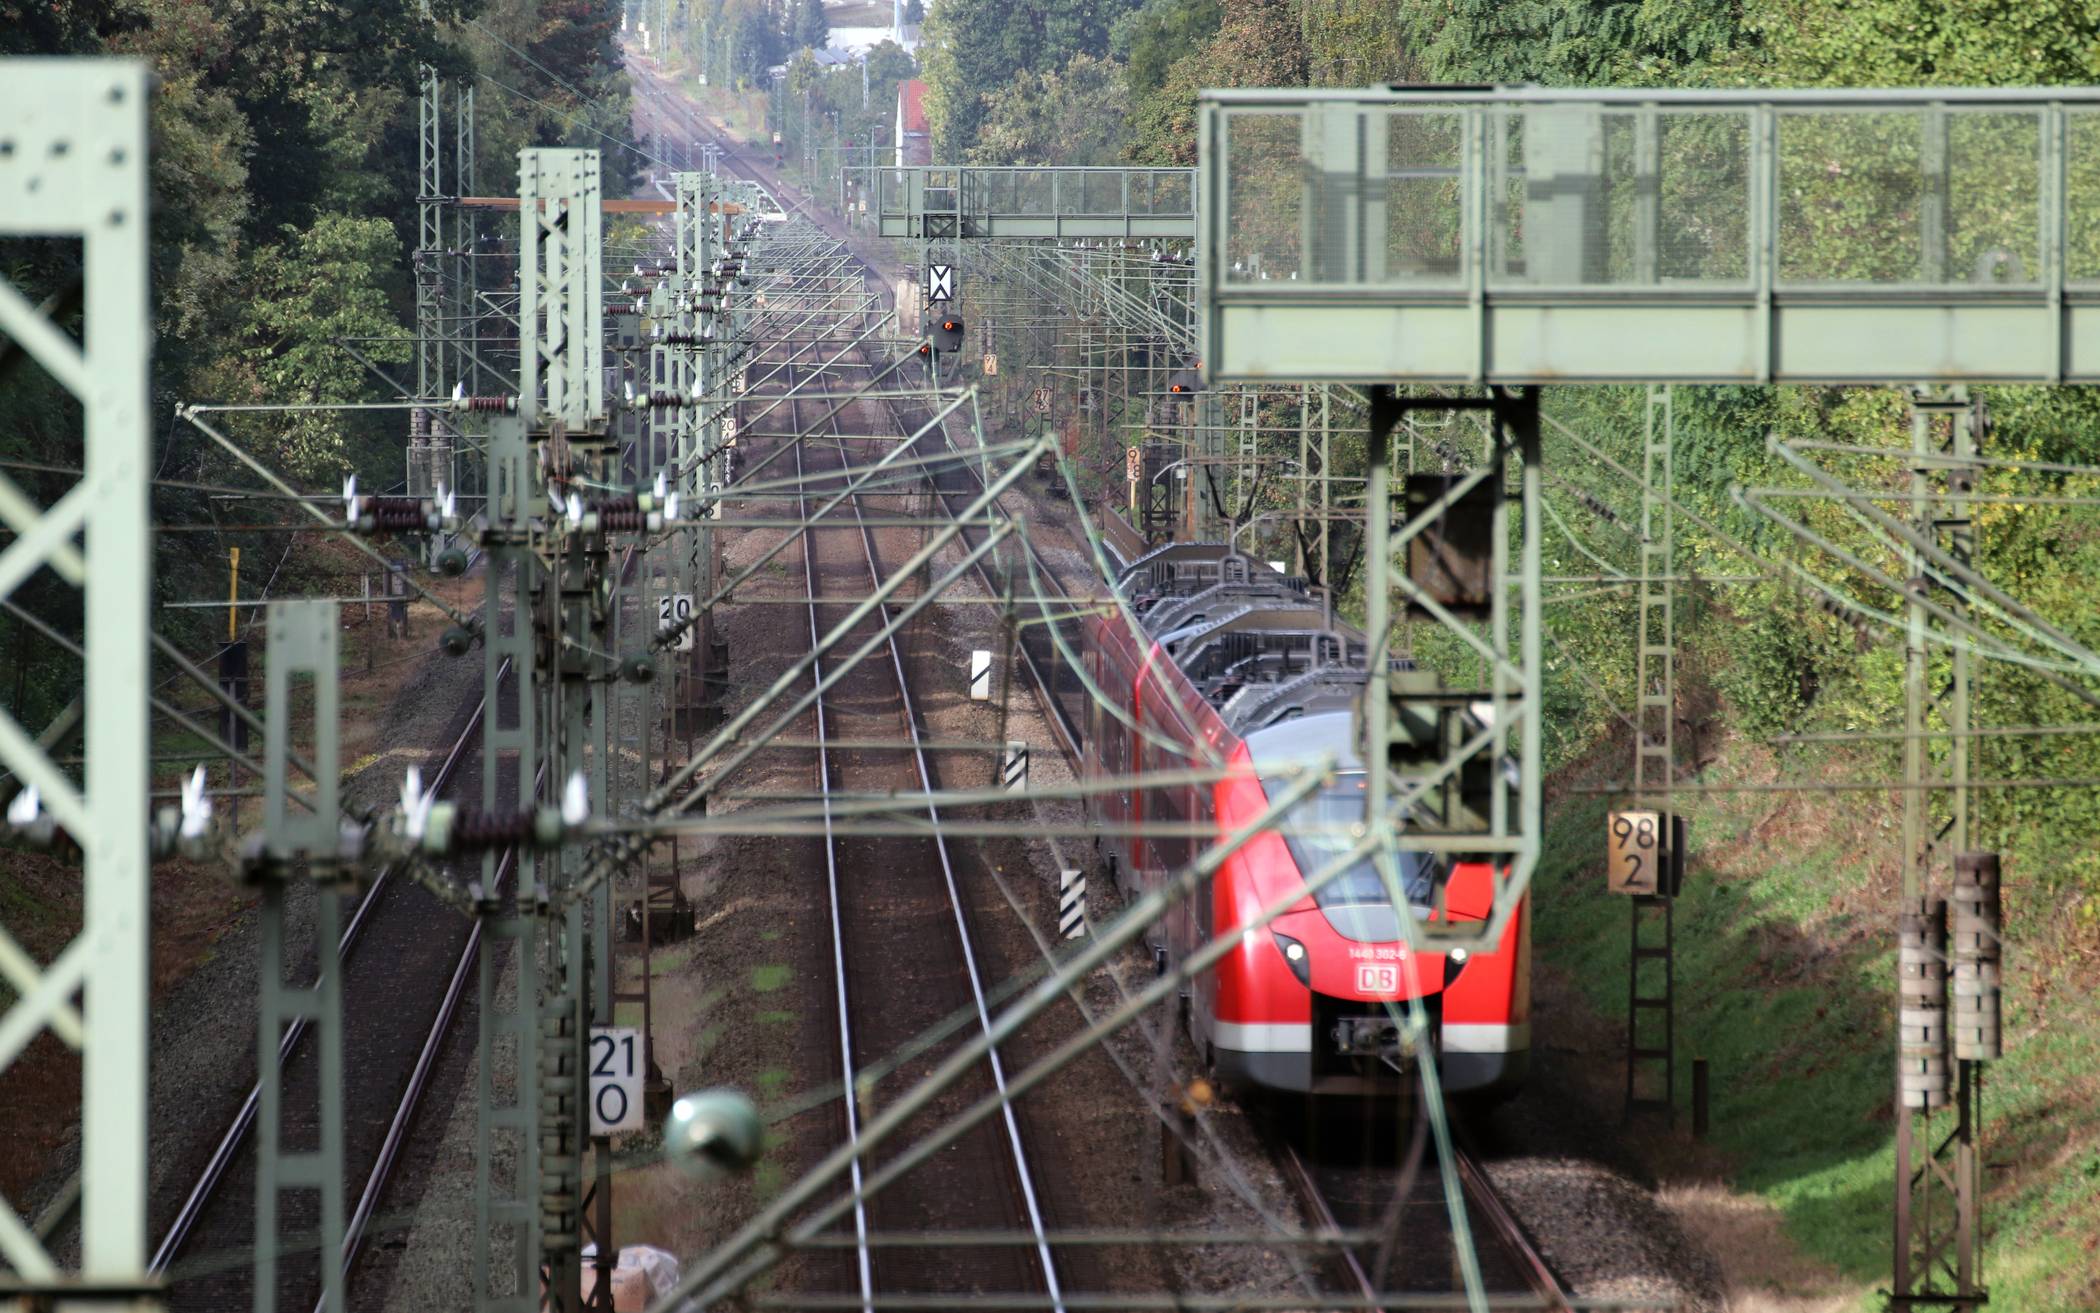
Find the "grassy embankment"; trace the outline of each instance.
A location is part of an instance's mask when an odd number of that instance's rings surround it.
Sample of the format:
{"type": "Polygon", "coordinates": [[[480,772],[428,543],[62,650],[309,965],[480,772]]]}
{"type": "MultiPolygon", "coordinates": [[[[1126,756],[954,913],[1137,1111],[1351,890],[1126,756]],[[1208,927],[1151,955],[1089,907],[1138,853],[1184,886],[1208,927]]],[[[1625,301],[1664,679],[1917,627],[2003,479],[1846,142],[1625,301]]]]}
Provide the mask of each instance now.
{"type": "MultiPolygon", "coordinates": [[[[1688,1098],[1690,1057],[1703,1055],[1713,1064],[1712,1141],[1733,1187],[1772,1204],[1800,1249],[1858,1283],[1860,1309],[1880,1307],[1871,1291],[1889,1281],[1893,1164],[1892,1087],[1895,893],[1901,806],[1891,794],[1738,792],[1686,800],[1695,858],[1677,913],[1679,1098],[1688,1098]]],[[[2007,871],[2006,1056],[1987,1070],[1985,1090],[1987,1277],[1995,1306],[2035,1313],[2100,1308],[2100,1038],[2088,964],[2063,949],[2044,898],[2026,894],[2032,882],[2007,871]]],[[[1602,890],[1605,798],[1571,792],[1586,773],[1623,774],[1617,752],[1605,766],[1569,771],[1556,782],[1536,896],[1541,963],[1565,975],[1600,1017],[1625,1015],[1627,910],[1602,890]]],[[[1769,783],[1781,778],[1769,753],[1736,741],[1704,773],[1709,787],[1769,783]]],[[[1660,1175],[1681,1175],[1696,1156],[1664,1150],[1656,1155],[1660,1175]]],[[[1833,759],[1815,769],[1825,779],[1858,774],[1833,759]]]]}

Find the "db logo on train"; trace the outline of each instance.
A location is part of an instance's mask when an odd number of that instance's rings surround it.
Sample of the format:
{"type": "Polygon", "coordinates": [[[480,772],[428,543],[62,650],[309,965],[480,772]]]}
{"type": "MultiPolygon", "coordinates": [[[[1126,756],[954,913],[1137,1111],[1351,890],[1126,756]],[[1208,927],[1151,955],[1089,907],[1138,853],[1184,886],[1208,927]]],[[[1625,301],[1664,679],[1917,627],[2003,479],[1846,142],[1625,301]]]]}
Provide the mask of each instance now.
{"type": "Polygon", "coordinates": [[[1361,963],[1357,965],[1356,978],[1358,992],[1372,994],[1396,994],[1399,990],[1399,968],[1397,964],[1383,963],[1361,963]]]}

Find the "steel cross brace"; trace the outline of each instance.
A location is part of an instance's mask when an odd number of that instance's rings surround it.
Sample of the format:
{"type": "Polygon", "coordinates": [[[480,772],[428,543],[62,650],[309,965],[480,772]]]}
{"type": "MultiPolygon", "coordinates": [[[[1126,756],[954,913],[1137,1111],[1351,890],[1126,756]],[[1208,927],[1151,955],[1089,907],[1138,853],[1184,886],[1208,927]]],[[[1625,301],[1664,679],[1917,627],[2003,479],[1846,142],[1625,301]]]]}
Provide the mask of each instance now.
{"type": "Polygon", "coordinates": [[[1637,1107],[1659,1108],[1673,1125],[1675,1108],[1674,875],[1684,869],[1671,797],[1675,778],[1675,697],[1674,404],[1669,385],[1649,385],[1644,410],[1636,648],[1636,695],[1633,773],[1633,806],[1654,809],[1659,817],[1657,852],[1665,854],[1657,894],[1630,898],[1625,1108],[1629,1117],[1637,1107]],[[1659,1094],[1638,1079],[1644,1065],[1652,1074],[1659,1065],[1659,1094]]]}
{"type": "MultiPolygon", "coordinates": [[[[1942,1138],[1935,1132],[1934,1106],[1915,1108],[1899,1088],[1896,1100],[1894,1265],[1890,1307],[1972,1311],[1989,1300],[1981,1268],[1981,1158],[1976,1139],[1981,1123],[1982,1063],[1955,1058],[1953,1128],[1942,1138]]],[[[1972,650],[1967,642],[1955,642],[1948,655],[1944,688],[1934,688],[1938,668],[1925,635],[1932,619],[1922,602],[1923,583],[1914,584],[1906,608],[1902,890],[1906,908],[1943,886],[1954,857],[1970,850],[1970,766],[1973,749],[1972,650]],[[1948,736],[1945,762],[1936,761],[1929,735],[1935,712],[1948,736]]],[[[1905,560],[1911,579],[1922,580],[1941,541],[1950,562],[1966,571],[1974,557],[1975,530],[1963,495],[1973,490],[1981,415],[1964,388],[1914,395],[1909,529],[1923,541],[1909,547],[1905,560]]],[[[1964,621],[1970,614],[1969,589],[1959,582],[1948,589],[1947,608],[1964,621]]]]}
{"type": "Polygon", "coordinates": [[[1396,591],[1425,618],[1477,654],[1487,672],[1487,688],[1435,694],[1437,702],[1487,705],[1486,723],[1478,732],[1440,732],[1441,750],[1420,766],[1443,779],[1459,779],[1462,764],[1475,762],[1473,789],[1485,794],[1485,806],[1446,807],[1433,824],[1390,807],[1394,788],[1415,779],[1373,766],[1366,771],[1366,823],[1389,851],[1461,852],[1489,860],[1496,873],[1493,908],[1485,921],[1459,928],[1438,924],[1427,928],[1405,918],[1402,926],[1424,943],[1498,942],[1526,892],[1542,841],[1541,468],[1537,389],[1495,390],[1486,398],[1400,398],[1388,387],[1371,389],[1366,505],[1390,508],[1390,437],[1409,409],[1486,409],[1493,424],[1480,466],[1451,478],[1443,493],[1393,531],[1389,512],[1367,515],[1366,633],[1369,647],[1363,717],[1365,753],[1383,755],[1397,728],[1396,712],[1410,696],[1389,666],[1394,622],[1392,595],[1396,591]],[[1501,480],[1488,508],[1489,602],[1486,614],[1471,622],[1436,600],[1393,561],[1393,553],[1441,524],[1470,489],[1501,480]],[[1511,538],[1517,542],[1519,572],[1509,587],[1511,538]],[[1518,525],[1510,525],[1512,500],[1521,514],[1518,525]]]}
{"type": "Polygon", "coordinates": [[[45,1027],[81,1053],[81,1246],[78,1270],[66,1274],[8,1204],[0,1199],[0,1256],[25,1286],[62,1292],[70,1282],[149,1295],[146,1227],[148,972],[151,922],[148,873],[148,599],[151,595],[148,244],[148,68],[130,59],[0,59],[0,116],[14,148],[0,157],[0,234],[81,239],[84,335],[79,343],[0,278],[0,330],[80,402],[85,423],[84,477],[53,507],[38,508],[17,493],[0,510],[16,537],[0,553],[0,595],[9,594],[44,565],[83,592],[86,762],[76,782],[12,718],[0,714],[0,765],[39,791],[44,811],[83,847],[84,910],[81,931],[51,964],[39,968],[0,931],[0,953],[16,997],[0,1016],[0,1071],[9,1067],[45,1027]],[[75,991],[85,994],[80,1027],[65,1022],[75,991]],[[91,523],[84,552],[70,544],[91,523]]]}
{"type": "Polygon", "coordinates": [[[343,1313],[345,1280],[341,1256],[345,1231],[343,1160],[343,958],[332,949],[340,942],[342,878],[354,869],[358,854],[346,851],[339,802],[339,623],[335,604],[312,601],[270,602],[266,620],[265,817],[255,875],[262,887],[259,966],[258,1100],[254,1286],[255,1313],[276,1309],[280,1197],[289,1190],[313,1190],[319,1196],[320,1309],[343,1313]],[[318,1053],[317,1112],[319,1143],[315,1150],[288,1153],[283,1146],[283,1065],[271,1058],[280,1051],[285,1026],[304,1021],[318,1053]],[[314,877],[316,984],[289,988],[286,982],[286,893],[294,868],[304,864],[314,877]],[[290,734],[301,718],[294,704],[293,679],[305,675],[311,688],[316,767],[313,803],[303,815],[290,809],[290,734]]]}

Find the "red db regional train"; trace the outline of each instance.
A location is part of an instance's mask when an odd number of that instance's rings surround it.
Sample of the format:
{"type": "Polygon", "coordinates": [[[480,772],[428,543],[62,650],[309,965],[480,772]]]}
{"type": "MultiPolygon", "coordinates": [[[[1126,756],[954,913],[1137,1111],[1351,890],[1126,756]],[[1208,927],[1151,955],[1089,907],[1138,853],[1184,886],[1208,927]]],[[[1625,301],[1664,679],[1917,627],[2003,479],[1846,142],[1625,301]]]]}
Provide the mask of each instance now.
{"type": "MultiPolygon", "coordinates": [[[[1089,621],[1087,670],[1107,699],[1165,743],[1204,744],[1235,771],[1219,783],[1090,794],[1090,819],[1117,832],[1096,841],[1123,888],[1147,888],[1192,861],[1211,841],[1144,831],[1148,821],[1198,822],[1220,838],[1259,817],[1282,765],[1332,754],[1343,765],[1332,785],[1298,805],[1293,822],[1345,827],[1363,816],[1364,775],[1353,726],[1366,678],[1364,637],[1339,626],[1304,585],[1217,543],[1177,543],[1153,550],[1126,567],[1116,585],[1142,630],[1113,615],[1089,621]]],[[[1515,1092],[1527,1075],[1530,1042],[1529,899],[1493,950],[1409,953],[1376,868],[1368,861],[1347,870],[1264,927],[1243,932],[1236,947],[1195,982],[1187,1016],[1197,1047],[1227,1086],[1308,1094],[1367,1094],[1393,1090],[1410,1067],[1386,1004],[1415,989],[1425,1001],[1444,1090],[1490,1102],[1515,1092]]],[[[1180,904],[1155,932],[1154,951],[1170,962],[1245,924],[1352,845],[1345,832],[1328,836],[1264,831],[1226,860],[1206,889],[1180,904]]],[[[1094,780],[1211,765],[1194,750],[1160,747],[1098,705],[1090,705],[1085,729],[1087,774],[1094,780]]],[[[1446,914],[1456,920],[1484,920],[1493,898],[1487,865],[1461,861],[1447,870],[1426,854],[1402,854],[1402,881],[1412,917],[1430,917],[1436,881],[1444,880],[1446,914]]]]}

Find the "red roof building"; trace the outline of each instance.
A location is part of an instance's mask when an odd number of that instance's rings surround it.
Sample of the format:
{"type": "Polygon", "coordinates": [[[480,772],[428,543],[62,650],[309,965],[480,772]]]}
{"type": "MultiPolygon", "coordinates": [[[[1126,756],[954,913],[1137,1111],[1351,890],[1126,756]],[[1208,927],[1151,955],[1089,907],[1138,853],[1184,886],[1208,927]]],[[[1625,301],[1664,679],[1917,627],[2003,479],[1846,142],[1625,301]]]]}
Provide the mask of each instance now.
{"type": "Polygon", "coordinates": [[[924,104],[927,87],[921,79],[910,79],[898,83],[895,131],[895,166],[930,165],[932,158],[931,143],[924,104]]]}

